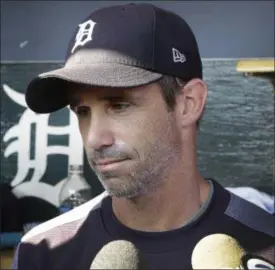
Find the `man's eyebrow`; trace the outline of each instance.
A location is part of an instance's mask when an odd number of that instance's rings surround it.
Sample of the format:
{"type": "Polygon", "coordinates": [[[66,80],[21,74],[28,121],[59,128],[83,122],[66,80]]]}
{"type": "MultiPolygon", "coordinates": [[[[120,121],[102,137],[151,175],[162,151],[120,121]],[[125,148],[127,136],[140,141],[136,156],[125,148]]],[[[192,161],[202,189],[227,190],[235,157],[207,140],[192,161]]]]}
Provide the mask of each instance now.
{"type": "Polygon", "coordinates": [[[101,101],[116,101],[116,100],[118,101],[128,99],[130,98],[124,95],[105,95],[103,96],[98,97],[98,100],[101,101]]]}
{"type": "Polygon", "coordinates": [[[97,100],[102,101],[124,101],[137,99],[138,97],[137,95],[133,95],[131,91],[132,90],[126,89],[128,90],[114,92],[106,93],[103,94],[98,96],[97,99],[97,100]]]}
{"type": "MultiPolygon", "coordinates": [[[[98,101],[122,101],[128,99],[128,97],[124,95],[114,94],[106,94],[108,95],[103,95],[97,98],[98,101]]],[[[69,103],[70,107],[74,107],[74,108],[80,104],[84,102],[83,101],[79,96],[75,95],[71,95],[69,99],[69,103]]]]}
{"type": "MultiPolygon", "coordinates": [[[[139,100],[142,98],[139,96],[133,96],[129,90],[127,91],[123,91],[106,93],[106,92],[99,95],[96,99],[99,101],[106,101],[110,102],[117,101],[124,101],[139,100]]],[[[72,91],[69,95],[69,105],[72,110],[74,109],[80,104],[84,102],[81,96],[77,95],[77,93],[75,90],[74,92],[72,91]]]]}

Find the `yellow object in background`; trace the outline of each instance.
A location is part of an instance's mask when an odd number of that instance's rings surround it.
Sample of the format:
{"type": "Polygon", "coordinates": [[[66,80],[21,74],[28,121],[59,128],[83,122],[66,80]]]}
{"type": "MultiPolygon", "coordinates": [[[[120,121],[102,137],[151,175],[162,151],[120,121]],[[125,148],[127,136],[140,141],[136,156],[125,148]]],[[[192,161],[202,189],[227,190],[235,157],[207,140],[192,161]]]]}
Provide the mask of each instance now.
{"type": "Polygon", "coordinates": [[[238,72],[249,73],[270,73],[275,72],[275,66],[274,68],[275,63],[274,59],[270,58],[271,59],[244,59],[240,60],[237,62],[237,66],[236,68],[238,72]]]}
{"type": "Polygon", "coordinates": [[[10,249],[6,250],[1,250],[0,253],[0,265],[1,269],[12,269],[12,264],[14,255],[14,251],[13,249],[10,249]]]}

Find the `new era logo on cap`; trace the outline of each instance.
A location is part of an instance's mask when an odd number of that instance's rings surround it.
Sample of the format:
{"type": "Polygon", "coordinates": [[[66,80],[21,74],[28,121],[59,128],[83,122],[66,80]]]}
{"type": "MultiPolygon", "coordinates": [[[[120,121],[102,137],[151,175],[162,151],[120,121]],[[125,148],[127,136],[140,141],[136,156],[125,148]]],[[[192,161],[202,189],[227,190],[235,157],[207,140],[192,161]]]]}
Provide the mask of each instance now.
{"type": "Polygon", "coordinates": [[[184,54],[180,53],[177,49],[173,48],[172,47],[173,60],[175,63],[178,62],[184,63],[186,60],[186,56],[185,58],[184,54]]]}

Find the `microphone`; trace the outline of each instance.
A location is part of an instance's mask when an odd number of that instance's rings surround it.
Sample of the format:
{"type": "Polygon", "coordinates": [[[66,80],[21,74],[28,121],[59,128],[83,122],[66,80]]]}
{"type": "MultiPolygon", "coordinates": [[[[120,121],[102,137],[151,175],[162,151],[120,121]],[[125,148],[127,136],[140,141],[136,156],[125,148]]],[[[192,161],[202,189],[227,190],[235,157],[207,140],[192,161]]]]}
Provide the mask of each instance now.
{"type": "Polygon", "coordinates": [[[242,264],[244,267],[244,269],[275,269],[275,265],[270,261],[266,258],[263,257],[259,255],[249,254],[245,254],[242,258],[242,264]]]}
{"type": "Polygon", "coordinates": [[[243,269],[241,265],[241,260],[245,253],[244,249],[241,247],[235,239],[227,235],[223,234],[213,234],[205,237],[198,242],[193,251],[191,259],[192,268],[195,269],[243,269]]]}
{"type": "Polygon", "coordinates": [[[98,253],[95,257],[89,269],[144,269],[142,261],[140,257],[140,253],[133,243],[125,240],[118,240],[107,243],[109,244],[104,245],[102,249],[98,253]]]}
{"type": "Polygon", "coordinates": [[[191,259],[192,267],[194,269],[257,269],[275,269],[274,264],[270,261],[262,256],[253,254],[248,254],[233,237],[223,234],[213,234],[205,237],[198,242],[193,251],[191,259]]]}

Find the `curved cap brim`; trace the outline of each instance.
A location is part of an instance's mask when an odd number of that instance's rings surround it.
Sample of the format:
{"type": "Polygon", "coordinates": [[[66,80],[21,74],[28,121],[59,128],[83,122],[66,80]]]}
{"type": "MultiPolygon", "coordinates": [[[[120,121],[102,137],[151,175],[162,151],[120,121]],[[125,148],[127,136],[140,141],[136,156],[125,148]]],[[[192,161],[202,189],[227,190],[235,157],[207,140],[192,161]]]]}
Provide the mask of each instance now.
{"type": "Polygon", "coordinates": [[[119,64],[111,63],[96,63],[80,66],[66,67],[41,74],[36,78],[32,80],[28,86],[26,93],[26,102],[30,109],[37,113],[51,113],[65,107],[69,104],[68,94],[67,93],[70,86],[73,83],[83,84],[100,87],[107,87],[118,88],[135,87],[151,83],[159,79],[164,75],[152,72],[141,68],[119,64]]]}

